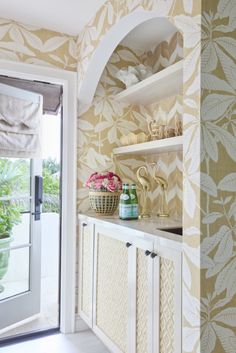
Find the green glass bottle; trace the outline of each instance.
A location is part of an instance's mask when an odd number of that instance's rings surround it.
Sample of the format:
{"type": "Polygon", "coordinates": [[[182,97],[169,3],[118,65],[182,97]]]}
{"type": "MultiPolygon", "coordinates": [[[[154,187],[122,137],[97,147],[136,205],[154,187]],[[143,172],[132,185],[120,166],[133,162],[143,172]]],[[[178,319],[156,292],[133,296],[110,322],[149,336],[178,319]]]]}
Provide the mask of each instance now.
{"type": "Polygon", "coordinates": [[[125,183],[124,185],[123,183],[123,189],[122,193],[120,197],[119,211],[119,215],[120,219],[125,220],[133,219],[132,218],[132,210],[131,199],[129,191],[129,184],[125,183]]]}
{"type": "Polygon", "coordinates": [[[132,184],[131,187],[130,193],[131,205],[131,209],[132,219],[138,219],[139,215],[139,211],[138,198],[136,188],[136,184],[132,184]]]}

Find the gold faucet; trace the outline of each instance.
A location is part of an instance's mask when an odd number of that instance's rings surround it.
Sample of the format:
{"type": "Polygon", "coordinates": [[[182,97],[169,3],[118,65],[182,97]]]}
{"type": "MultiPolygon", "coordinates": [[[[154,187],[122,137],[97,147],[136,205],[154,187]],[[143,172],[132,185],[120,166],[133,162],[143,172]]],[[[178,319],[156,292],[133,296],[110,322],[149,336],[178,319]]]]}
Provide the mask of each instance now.
{"type": "MultiPolygon", "coordinates": [[[[168,182],[162,177],[156,174],[157,173],[156,169],[154,172],[153,178],[157,184],[161,187],[162,194],[161,195],[161,204],[160,211],[157,216],[160,217],[169,217],[168,211],[167,208],[167,196],[166,191],[168,187],[168,182]]],[[[155,169],[157,168],[157,164],[155,163],[150,164],[155,166],[155,169]]]]}
{"type": "Polygon", "coordinates": [[[151,184],[148,178],[147,177],[148,173],[147,168],[146,166],[143,166],[139,167],[136,173],[137,178],[142,187],[143,200],[142,211],[139,217],[142,218],[148,218],[150,217],[150,213],[148,211],[147,206],[147,202],[148,190],[149,192],[151,188],[151,184]],[[143,171],[144,173],[146,176],[143,175],[143,171]]]}

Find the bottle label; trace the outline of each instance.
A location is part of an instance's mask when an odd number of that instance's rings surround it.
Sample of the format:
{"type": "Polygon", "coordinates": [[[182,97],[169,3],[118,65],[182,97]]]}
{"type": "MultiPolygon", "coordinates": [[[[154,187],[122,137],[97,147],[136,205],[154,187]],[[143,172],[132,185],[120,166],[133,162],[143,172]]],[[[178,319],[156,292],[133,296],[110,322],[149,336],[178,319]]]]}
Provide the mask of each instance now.
{"type": "Polygon", "coordinates": [[[129,199],[129,195],[127,194],[121,194],[120,199],[125,201],[129,199]]]}
{"type": "Polygon", "coordinates": [[[132,205],[120,204],[119,211],[120,218],[124,219],[131,218],[132,218],[132,205]]]}
{"type": "Polygon", "coordinates": [[[132,218],[138,218],[139,215],[138,204],[133,204],[132,207],[132,218]]]}
{"type": "Polygon", "coordinates": [[[133,200],[137,197],[133,194],[130,195],[131,199],[132,200],[133,200]]]}

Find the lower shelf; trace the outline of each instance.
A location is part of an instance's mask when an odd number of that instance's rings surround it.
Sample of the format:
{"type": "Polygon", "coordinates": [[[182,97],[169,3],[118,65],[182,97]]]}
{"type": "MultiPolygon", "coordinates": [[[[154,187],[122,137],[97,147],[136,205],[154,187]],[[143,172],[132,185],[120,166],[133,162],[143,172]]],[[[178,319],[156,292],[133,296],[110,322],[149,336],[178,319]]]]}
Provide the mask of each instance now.
{"type": "Polygon", "coordinates": [[[113,149],[113,154],[115,155],[128,154],[149,154],[162,153],[176,151],[182,150],[183,144],[183,136],[175,136],[177,137],[173,137],[165,139],[152,141],[147,142],[138,144],[120,147],[113,149]]]}

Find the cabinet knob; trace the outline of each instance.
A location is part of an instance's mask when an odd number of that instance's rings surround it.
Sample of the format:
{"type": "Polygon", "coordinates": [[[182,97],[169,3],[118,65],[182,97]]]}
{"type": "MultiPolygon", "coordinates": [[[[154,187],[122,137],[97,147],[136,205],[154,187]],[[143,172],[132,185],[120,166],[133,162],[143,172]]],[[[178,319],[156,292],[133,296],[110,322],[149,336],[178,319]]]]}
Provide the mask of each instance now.
{"type": "Polygon", "coordinates": [[[147,250],[145,252],[146,257],[147,255],[148,257],[151,253],[151,251],[147,250]]]}
{"type": "Polygon", "coordinates": [[[87,223],[82,223],[82,226],[85,227],[87,226],[87,223]]]}
{"type": "Polygon", "coordinates": [[[132,244],[128,242],[126,244],[127,249],[128,248],[131,246],[132,246],[132,244]]]}
{"type": "Polygon", "coordinates": [[[156,253],[151,253],[151,258],[154,258],[158,255],[156,253]]]}

